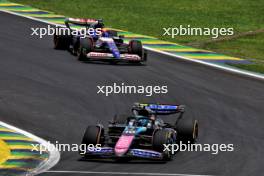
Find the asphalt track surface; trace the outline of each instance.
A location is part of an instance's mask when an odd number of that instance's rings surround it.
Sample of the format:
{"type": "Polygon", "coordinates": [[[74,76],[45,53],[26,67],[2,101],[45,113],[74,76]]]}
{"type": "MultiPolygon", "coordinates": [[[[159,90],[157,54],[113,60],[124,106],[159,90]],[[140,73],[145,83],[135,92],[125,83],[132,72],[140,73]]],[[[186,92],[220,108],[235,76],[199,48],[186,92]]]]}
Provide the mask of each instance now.
{"type": "MultiPolygon", "coordinates": [[[[264,155],[263,129],[264,123],[264,82],[221,71],[197,64],[178,60],[174,58],[150,52],[147,66],[96,64],[80,62],[68,52],[54,50],[51,37],[39,39],[35,36],[30,36],[31,32],[30,27],[45,27],[45,24],[0,12],[0,120],[21,128],[52,142],[58,141],[62,143],[79,144],[87,124],[94,124],[98,122],[106,122],[112,118],[115,113],[122,113],[129,112],[129,108],[133,102],[141,101],[148,102],[178,103],[187,105],[186,117],[194,117],[198,119],[200,126],[199,143],[234,144],[235,152],[221,152],[215,156],[207,152],[179,152],[173,161],[166,163],[141,162],[123,163],[117,163],[109,161],[80,161],[80,156],[75,152],[62,152],[61,161],[51,170],[60,170],[118,172],[138,172],[192,174],[233,175],[261,175],[263,171],[264,155]],[[169,92],[165,94],[155,95],[148,97],[139,94],[127,95],[112,95],[108,97],[97,93],[97,85],[110,85],[114,82],[121,84],[123,81],[127,85],[167,85],[169,92]]],[[[85,175],[83,174],[43,173],[42,176],[73,175],[85,175]]]]}

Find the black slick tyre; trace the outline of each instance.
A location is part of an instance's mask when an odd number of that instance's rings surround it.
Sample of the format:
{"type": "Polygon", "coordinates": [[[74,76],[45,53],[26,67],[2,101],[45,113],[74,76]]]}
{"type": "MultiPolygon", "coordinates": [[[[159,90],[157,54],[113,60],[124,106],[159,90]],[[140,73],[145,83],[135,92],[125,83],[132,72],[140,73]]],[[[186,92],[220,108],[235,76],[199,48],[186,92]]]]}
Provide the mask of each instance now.
{"type": "Polygon", "coordinates": [[[81,41],[80,42],[79,47],[77,51],[77,54],[78,60],[82,61],[86,60],[90,60],[87,57],[87,55],[88,53],[93,51],[94,46],[93,45],[93,40],[90,38],[84,38],[79,40],[81,41]]]}

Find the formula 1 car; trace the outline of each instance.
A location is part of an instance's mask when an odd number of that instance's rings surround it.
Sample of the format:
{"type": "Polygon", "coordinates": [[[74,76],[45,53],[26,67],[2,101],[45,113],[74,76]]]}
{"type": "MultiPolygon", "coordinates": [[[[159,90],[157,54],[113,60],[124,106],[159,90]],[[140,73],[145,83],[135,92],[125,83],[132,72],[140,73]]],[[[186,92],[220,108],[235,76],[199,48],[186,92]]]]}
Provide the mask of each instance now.
{"type": "Polygon", "coordinates": [[[164,145],[179,143],[181,141],[184,143],[195,143],[198,136],[198,124],[197,120],[183,118],[184,109],[185,109],[183,105],[174,105],[152,104],[135,103],[135,104],[132,108],[132,115],[124,116],[115,116],[112,121],[109,122],[108,127],[108,131],[105,130],[102,124],[98,124],[95,126],[88,126],[83,137],[82,142],[83,145],[88,146],[89,144],[96,145],[100,144],[101,146],[100,150],[86,150],[86,152],[82,154],[84,158],[93,158],[97,157],[102,158],[137,158],[146,159],[167,161],[172,159],[175,153],[164,149],[164,145]],[[160,118],[157,116],[165,115],[169,115],[171,114],[177,114],[174,124],[166,123],[160,118]]]}
{"type": "Polygon", "coordinates": [[[85,19],[71,18],[67,18],[65,21],[67,31],[70,31],[70,34],[62,34],[54,33],[54,49],[65,49],[69,50],[72,54],[77,55],[78,59],[82,61],[88,60],[93,61],[105,61],[113,63],[116,63],[124,61],[132,63],[141,63],[147,61],[147,52],[143,49],[141,41],[136,40],[132,40],[127,44],[123,41],[124,36],[118,36],[117,31],[111,30],[106,30],[104,27],[104,22],[100,19],[85,19]],[[81,30],[77,30],[76,27],[82,27],[81,30]],[[85,29],[86,33],[83,33],[83,29],[85,29]],[[94,32],[90,30],[94,28],[94,32]]]}

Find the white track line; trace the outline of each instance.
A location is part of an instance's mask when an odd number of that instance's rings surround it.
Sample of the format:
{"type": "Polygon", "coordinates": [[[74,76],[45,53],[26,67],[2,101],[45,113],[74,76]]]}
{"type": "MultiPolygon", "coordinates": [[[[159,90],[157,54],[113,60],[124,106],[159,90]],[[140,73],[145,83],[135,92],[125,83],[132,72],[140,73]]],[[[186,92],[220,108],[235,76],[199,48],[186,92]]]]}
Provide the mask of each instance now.
{"type": "Polygon", "coordinates": [[[58,26],[65,27],[65,25],[58,24],[50,22],[36,18],[28,16],[27,16],[20,14],[10,11],[6,10],[0,10],[0,11],[10,14],[22,17],[36,21],[52,25],[58,26]]]}
{"type": "MultiPolygon", "coordinates": [[[[47,161],[41,163],[39,166],[28,173],[28,175],[36,175],[40,173],[42,173],[48,170],[57,164],[60,158],[60,154],[59,152],[55,150],[51,150],[50,152],[49,150],[49,157],[47,161]]],[[[49,145],[52,149],[53,148],[50,143],[49,143],[43,139],[36,136],[30,133],[18,128],[6,123],[0,121],[0,125],[12,130],[13,130],[26,136],[34,140],[35,141],[40,143],[41,145],[46,147],[47,149],[49,145]]]]}
{"type": "MultiPolygon", "coordinates": [[[[144,46],[145,49],[155,52],[173,57],[187,61],[189,61],[197,63],[208,66],[222,70],[234,73],[243,75],[248,77],[255,78],[260,80],[264,80],[264,75],[244,70],[231,67],[227,67],[220,65],[203,61],[199,60],[197,60],[174,54],[168,52],[162,51],[148,47],[144,46]]],[[[57,26],[61,26],[62,27],[66,25],[64,25],[58,24],[35,18],[34,17],[26,16],[9,11],[5,10],[0,10],[1,11],[11,14],[26,18],[44,23],[57,26]]]]}
{"type": "Polygon", "coordinates": [[[168,173],[144,173],[146,172],[142,173],[138,172],[139,173],[135,172],[103,172],[87,171],[46,171],[46,173],[55,173],[72,174],[94,174],[111,175],[135,175],[152,176],[212,176],[210,175],[200,175],[184,174],[168,173]]]}
{"type": "Polygon", "coordinates": [[[237,69],[232,67],[228,67],[220,65],[207,62],[206,62],[199,60],[188,58],[183,56],[177,55],[163,51],[158,50],[148,47],[145,46],[144,48],[151,51],[166,55],[178,58],[179,59],[186,60],[184,61],[189,61],[197,63],[208,66],[223,70],[234,73],[239,74],[250,77],[255,78],[262,80],[264,80],[264,75],[262,74],[258,74],[253,72],[247,71],[241,69],[237,69]]]}

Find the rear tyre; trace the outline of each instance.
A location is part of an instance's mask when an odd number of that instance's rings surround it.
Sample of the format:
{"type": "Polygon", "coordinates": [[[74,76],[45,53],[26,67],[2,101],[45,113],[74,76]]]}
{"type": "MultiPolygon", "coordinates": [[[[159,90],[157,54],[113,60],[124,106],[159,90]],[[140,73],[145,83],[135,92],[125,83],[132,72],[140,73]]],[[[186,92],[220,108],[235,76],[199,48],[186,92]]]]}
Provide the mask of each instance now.
{"type": "Polygon", "coordinates": [[[87,56],[86,56],[89,52],[93,51],[94,48],[93,41],[91,38],[82,38],[84,39],[80,39],[80,42],[79,47],[77,51],[77,54],[78,60],[82,61],[87,60],[88,60],[87,56]]]}
{"type": "Polygon", "coordinates": [[[54,49],[67,50],[69,48],[71,37],[68,35],[60,35],[54,34],[53,38],[54,48],[54,49]]]}
{"type": "Polygon", "coordinates": [[[198,137],[198,121],[193,119],[187,119],[181,118],[176,125],[176,130],[178,134],[177,136],[178,140],[178,142],[181,141],[184,143],[188,143],[188,140],[191,143],[195,143],[198,137]]]}
{"type": "Polygon", "coordinates": [[[117,37],[118,35],[117,31],[109,30],[106,32],[108,33],[110,37],[117,37]]]}
{"type": "Polygon", "coordinates": [[[153,138],[152,145],[154,150],[159,152],[162,153],[163,153],[163,160],[168,161],[172,159],[173,155],[172,151],[164,151],[164,144],[174,144],[176,142],[175,139],[175,133],[171,130],[161,129],[163,130],[158,130],[154,133],[153,138]]]}

